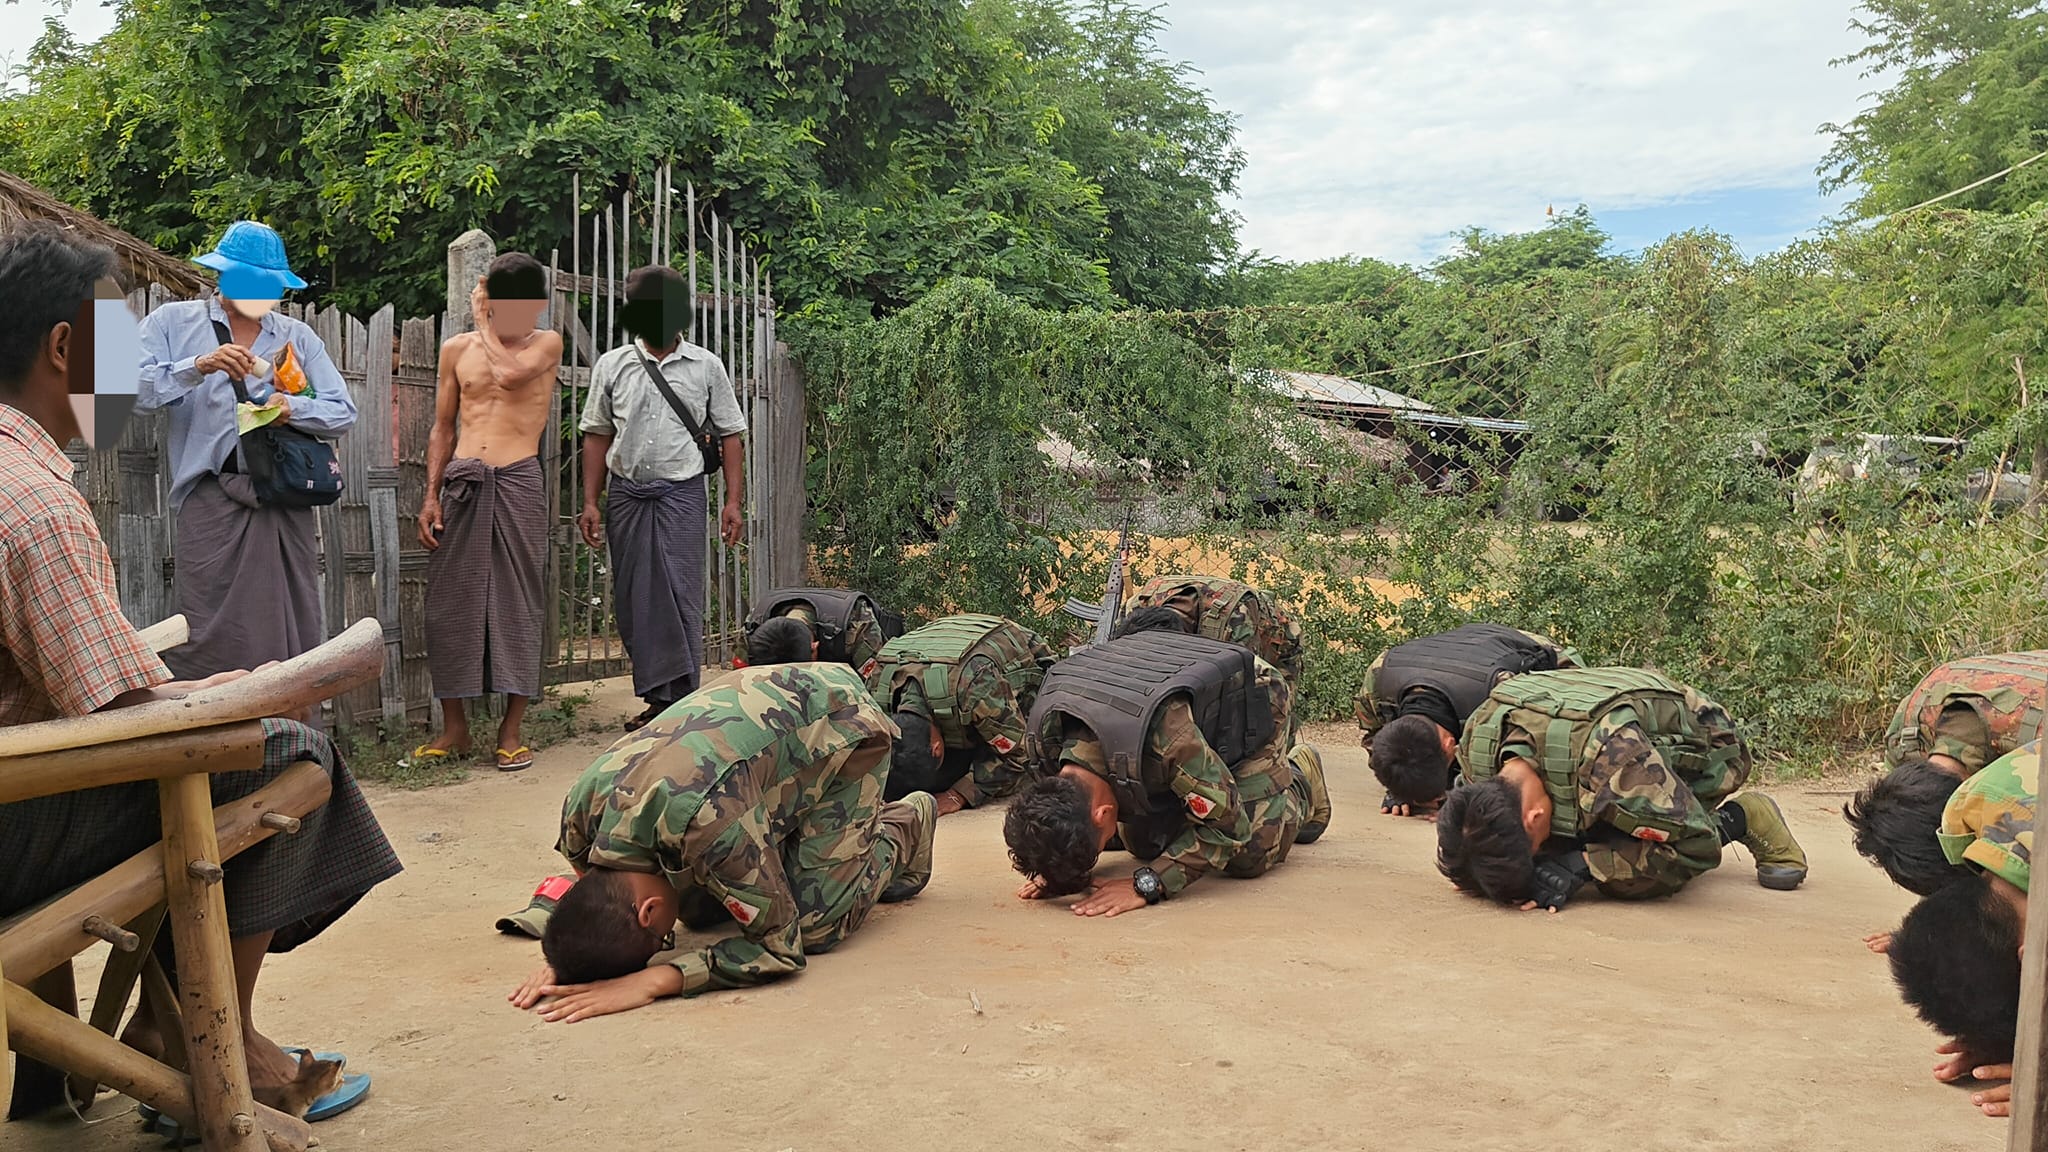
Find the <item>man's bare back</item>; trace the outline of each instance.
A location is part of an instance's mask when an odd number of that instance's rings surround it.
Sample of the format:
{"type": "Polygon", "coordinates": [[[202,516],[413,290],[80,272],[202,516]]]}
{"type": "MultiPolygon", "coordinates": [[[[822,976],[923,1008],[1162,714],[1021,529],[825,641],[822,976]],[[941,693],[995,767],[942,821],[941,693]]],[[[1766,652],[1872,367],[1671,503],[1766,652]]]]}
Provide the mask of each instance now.
{"type": "Polygon", "coordinates": [[[558,332],[536,330],[520,345],[508,347],[486,331],[460,334],[443,344],[442,364],[452,367],[459,432],[453,450],[454,457],[475,459],[498,468],[536,454],[554,396],[563,344],[558,332]]]}

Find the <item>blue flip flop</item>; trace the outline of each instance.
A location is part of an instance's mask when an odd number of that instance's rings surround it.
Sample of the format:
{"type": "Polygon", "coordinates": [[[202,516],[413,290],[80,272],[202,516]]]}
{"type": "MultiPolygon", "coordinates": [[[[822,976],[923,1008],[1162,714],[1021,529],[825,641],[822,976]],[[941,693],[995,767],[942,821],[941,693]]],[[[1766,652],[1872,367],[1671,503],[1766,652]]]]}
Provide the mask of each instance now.
{"type": "MultiPolygon", "coordinates": [[[[315,1101],[308,1114],[308,1120],[336,1115],[353,1107],[367,1092],[369,1078],[367,1074],[344,1074],[342,1084],[333,1091],[315,1101]],[[340,1099],[350,1092],[351,1083],[360,1080],[360,1086],[344,1103],[340,1099]],[[312,1112],[327,1107],[323,1115],[315,1117],[312,1112]]],[[[179,1126],[176,1121],[163,1115],[151,1105],[138,1103],[137,1114],[143,1122],[145,1130],[154,1129],[171,1138],[176,1139],[179,1126]]],[[[346,1066],[347,1056],[338,1052],[325,1053],[313,1053],[315,1059],[334,1062],[346,1066]]],[[[296,1057],[311,1050],[300,1047],[282,1047],[282,1051],[288,1055],[296,1057]]]]}

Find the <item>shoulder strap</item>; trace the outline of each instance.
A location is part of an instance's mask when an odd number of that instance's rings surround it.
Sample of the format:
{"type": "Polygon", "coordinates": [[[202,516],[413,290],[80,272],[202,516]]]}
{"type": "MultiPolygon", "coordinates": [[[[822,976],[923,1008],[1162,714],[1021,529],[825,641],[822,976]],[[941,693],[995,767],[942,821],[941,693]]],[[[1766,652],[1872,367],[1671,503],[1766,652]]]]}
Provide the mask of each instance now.
{"type": "MultiPolygon", "coordinates": [[[[640,353],[636,346],[633,351],[635,356],[670,406],[685,425],[694,441],[702,442],[707,438],[701,425],[689,412],[657,366],[651,359],[640,353]]],[[[708,459],[705,463],[707,473],[710,469],[711,463],[708,459]]]]}
{"type": "MultiPolygon", "coordinates": [[[[209,317],[218,342],[222,347],[234,343],[231,331],[226,323],[209,317]]],[[[230,376],[229,381],[239,402],[252,403],[243,381],[230,376]]]]}

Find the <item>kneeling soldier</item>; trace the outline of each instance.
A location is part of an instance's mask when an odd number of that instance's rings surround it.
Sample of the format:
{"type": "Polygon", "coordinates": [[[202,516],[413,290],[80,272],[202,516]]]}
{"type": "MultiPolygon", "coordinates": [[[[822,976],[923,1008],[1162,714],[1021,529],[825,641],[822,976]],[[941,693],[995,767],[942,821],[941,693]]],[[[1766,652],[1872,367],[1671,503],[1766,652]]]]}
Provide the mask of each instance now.
{"type": "Polygon", "coordinates": [[[1740,841],[1756,855],[1759,884],[1772,889],[1794,889],[1806,878],[1807,860],[1773,800],[1755,792],[1734,797],[1751,772],[1750,754],[1725,709],[1696,691],[1654,672],[1626,667],[1528,673],[1501,682],[1469,720],[1458,753],[1468,785],[1450,792],[1438,817],[1438,869],[1460,887],[1501,902],[1557,911],[1589,880],[1610,897],[1632,899],[1669,895],[1720,863],[1722,846],[1740,841]]]}
{"type": "Polygon", "coordinates": [[[1286,747],[1291,723],[1291,688],[1277,669],[1242,646],[1184,635],[1176,612],[1158,607],[1131,614],[1117,639],[1085,650],[1054,666],[1041,686],[1029,725],[1033,759],[1047,776],[1028,787],[1006,814],[1004,833],[1014,867],[1028,878],[1018,894],[1028,900],[1094,890],[1074,908],[1081,915],[1116,915],[1176,896],[1211,870],[1241,878],[1258,876],[1285,860],[1292,844],[1313,842],[1328,825],[1331,810],[1320,758],[1311,746],[1286,747]],[[1118,834],[1138,860],[1167,859],[1161,868],[1139,867],[1129,880],[1097,884],[1091,876],[1101,851],[1118,834]]]}
{"type": "Polygon", "coordinates": [[[900,734],[895,742],[887,798],[894,799],[915,790],[935,794],[940,816],[1014,793],[1029,776],[1030,763],[1026,749],[1026,720],[1053,655],[1047,643],[1030,630],[993,615],[960,615],[939,620],[888,642],[880,652],[878,669],[868,682],[875,699],[891,712],[900,734]]]}

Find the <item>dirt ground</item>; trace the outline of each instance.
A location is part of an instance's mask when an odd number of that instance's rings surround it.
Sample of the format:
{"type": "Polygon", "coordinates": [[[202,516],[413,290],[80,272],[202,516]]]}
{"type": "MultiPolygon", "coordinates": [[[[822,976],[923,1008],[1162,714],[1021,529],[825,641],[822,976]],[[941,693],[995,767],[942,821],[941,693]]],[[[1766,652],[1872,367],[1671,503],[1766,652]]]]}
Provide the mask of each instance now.
{"type": "MultiPolygon", "coordinates": [[[[1829,785],[1791,786],[1777,793],[1812,856],[1813,876],[1794,894],[1763,891],[1740,853],[1673,900],[1637,905],[1588,900],[1555,917],[1504,911],[1455,894],[1434,871],[1429,826],[1381,816],[1354,732],[1319,731],[1337,809],[1330,833],[1260,881],[1207,880],[1182,900],[1110,921],[1083,921],[1056,905],[1019,904],[993,808],[942,821],[933,883],[918,900],[877,910],[858,935],[793,980],[568,1026],[547,1026],[504,1000],[537,961],[537,945],[492,930],[559,861],[551,852],[561,796],[606,738],[547,750],[533,770],[420,793],[374,792],[371,799],[408,868],[312,946],[270,962],[259,996],[259,1024],[280,1041],[341,1050],[376,1083],[363,1107],[315,1128],[326,1148],[403,1152],[674,1148],[775,1152],[872,1149],[1411,1149],[1997,1150],[2005,1131],[1927,1075],[1935,1038],[1903,1008],[1859,935],[1895,922],[1909,900],[1853,855],[1829,785]]],[[[19,1152],[126,1152],[164,1145],[140,1134],[129,1100],[106,1096],[85,1130],[73,1118],[0,1126],[0,1147],[19,1152]]],[[[632,702],[612,686],[594,711],[624,713],[632,702]]]]}

